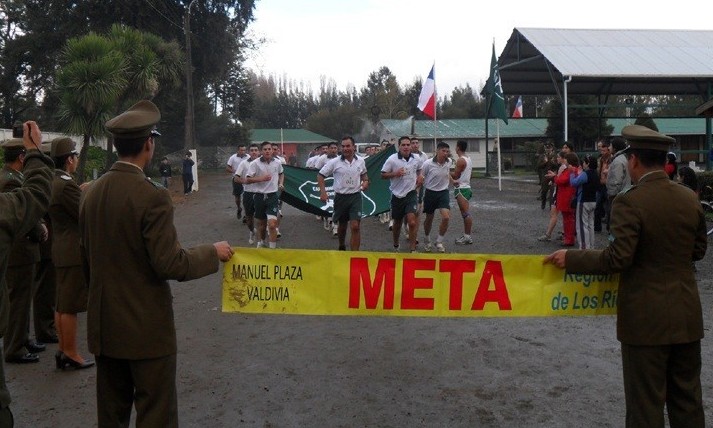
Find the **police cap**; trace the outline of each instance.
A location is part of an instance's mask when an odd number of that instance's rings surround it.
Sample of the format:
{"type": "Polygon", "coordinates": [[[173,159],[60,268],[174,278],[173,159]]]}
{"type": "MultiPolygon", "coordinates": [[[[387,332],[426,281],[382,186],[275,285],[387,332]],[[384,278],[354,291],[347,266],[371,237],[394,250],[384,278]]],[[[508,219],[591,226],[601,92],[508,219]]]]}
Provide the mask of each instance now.
{"type": "Polygon", "coordinates": [[[143,100],[138,102],[122,113],[106,122],[105,126],[110,133],[116,138],[132,139],[160,135],[155,129],[155,125],[160,121],[161,117],[160,111],[155,104],[148,100],[143,100]]]}
{"type": "Polygon", "coordinates": [[[644,126],[638,125],[628,125],[621,130],[622,135],[627,141],[630,149],[644,149],[668,152],[670,144],[675,142],[676,140],[672,137],[662,134],[644,126]]]}
{"type": "Polygon", "coordinates": [[[67,137],[61,137],[51,140],[51,152],[50,156],[54,158],[59,158],[71,154],[75,155],[79,153],[76,150],[76,143],[71,139],[67,137]]]}
{"type": "Polygon", "coordinates": [[[23,140],[22,138],[11,138],[6,140],[0,144],[0,146],[4,149],[24,149],[24,145],[23,140]]]}

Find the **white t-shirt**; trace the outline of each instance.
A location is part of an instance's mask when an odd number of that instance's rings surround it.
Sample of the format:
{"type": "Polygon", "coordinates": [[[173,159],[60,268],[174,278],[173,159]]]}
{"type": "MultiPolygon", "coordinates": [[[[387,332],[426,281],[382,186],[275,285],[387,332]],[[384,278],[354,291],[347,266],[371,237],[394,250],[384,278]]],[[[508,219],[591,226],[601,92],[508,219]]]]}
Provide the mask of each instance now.
{"type": "Polygon", "coordinates": [[[314,163],[313,167],[321,171],[321,169],[329,160],[334,159],[339,156],[337,155],[331,158],[327,156],[329,155],[325,153],[319,156],[314,163]]]}
{"type": "Polygon", "coordinates": [[[464,159],[466,163],[465,169],[462,172],[460,176],[456,181],[457,185],[456,188],[470,188],[470,182],[472,174],[472,159],[468,156],[462,156],[458,159],[464,159]]]}
{"type": "Polygon", "coordinates": [[[394,177],[390,178],[390,184],[389,189],[394,196],[402,198],[411,191],[415,190],[417,177],[422,167],[421,161],[416,156],[410,155],[408,159],[403,157],[398,152],[389,156],[382,167],[381,171],[387,173],[392,173],[404,168],[405,170],[405,175],[398,177],[394,177]]]}
{"type": "MultiPolygon", "coordinates": [[[[245,180],[248,168],[252,162],[249,158],[242,162],[241,162],[236,171],[234,175],[239,177],[243,180],[245,180]]],[[[244,191],[253,192],[252,188],[253,188],[254,184],[243,183],[243,187],[244,191]]]]}
{"type": "Polygon", "coordinates": [[[366,167],[363,159],[356,156],[352,159],[352,162],[347,161],[343,156],[338,156],[330,160],[320,169],[319,174],[325,177],[334,176],[334,183],[333,188],[335,193],[342,194],[353,194],[361,191],[361,176],[366,174],[366,167]]]}
{"type": "Polygon", "coordinates": [[[448,189],[450,182],[450,168],[452,164],[452,160],[449,158],[441,165],[433,158],[429,158],[423,162],[422,170],[422,174],[424,177],[424,186],[427,190],[436,191],[442,191],[448,189]]]}
{"type": "Polygon", "coordinates": [[[236,173],[240,164],[249,157],[248,155],[244,155],[243,157],[238,156],[237,154],[233,154],[227,161],[227,165],[231,166],[233,172],[236,173]]]}
{"type": "Polygon", "coordinates": [[[261,156],[250,163],[246,176],[247,177],[261,177],[269,174],[272,178],[268,181],[252,183],[252,192],[265,194],[277,192],[279,183],[279,175],[283,173],[282,163],[272,158],[269,163],[262,160],[261,156]]]}

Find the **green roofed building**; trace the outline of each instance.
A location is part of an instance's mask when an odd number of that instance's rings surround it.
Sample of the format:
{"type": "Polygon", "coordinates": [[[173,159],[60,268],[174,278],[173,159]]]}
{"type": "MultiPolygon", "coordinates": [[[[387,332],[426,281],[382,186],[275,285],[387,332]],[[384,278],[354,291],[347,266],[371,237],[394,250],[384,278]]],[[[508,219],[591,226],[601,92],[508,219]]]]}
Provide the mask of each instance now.
{"type": "Polygon", "coordinates": [[[310,152],[317,146],[331,142],[335,140],[329,138],[304,129],[253,129],[251,132],[251,143],[260,144],[265,141],[276,143],[280,146],[283,156],[287,159],[288,163],[299,166],[303,166],[310,152]]]}
{"type": "MultiPolygon", "coordinates": [[[[416,120],[413,124],[413,133],[420,138],[422,151],[433,154],[435,145],[434,134],[438,142],[443,141],[450,145],[452,153],[455,153],[455,143],[459,140],[468,141],[468,153],[472,160],[474,168],[484,169],[486,165],[485,126],[485,119],[448,119],[437,121],[437,125],[432,120],[416,120]]],[[[693,161],[700,165],[705,163],[707,154],[705,147],[705,118],[653,118],[660,132],[675,138],[676,142],[670,149],[678,155],[679,161],[686,163],[693,161]]],[[[544,142],[548,139],[545,135],[548,120],[544,118],[530,118],[514,119],[510,118],[507,126],[500,120],[499,128],[502,154],[516,166],[528,166],[531,153],[523,152],[522,145],[526,142],[544,142]]],[[[381,138],[389,141],[403,135],[411,135],[412,125],[410,120],[383,119],[381,123],[383,131],[381,138]]],[[[607,123],[615,127],[611,136],[620,136],[622,127],[634,123],[635,119],[609,118],[607,123]]],[[[493,153],[499,119],[489,119],[488,152],[493,153]]],[[[596,152],[596,142],[593,138],[587,145],[579,149],[586,152],[596,152]]]]}

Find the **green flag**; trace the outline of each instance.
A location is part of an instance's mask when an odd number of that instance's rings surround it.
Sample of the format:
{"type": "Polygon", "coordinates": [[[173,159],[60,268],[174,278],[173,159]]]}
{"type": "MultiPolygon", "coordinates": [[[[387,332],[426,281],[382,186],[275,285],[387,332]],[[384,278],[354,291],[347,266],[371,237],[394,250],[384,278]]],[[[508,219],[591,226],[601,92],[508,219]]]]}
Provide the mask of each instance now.
{"type": "MultiPolygon", "coordinates": [[[[317,179],[318,170],[284,165],[284,189],[280,197],[285,202],[303,211],[324,216],[331,216],[333,212],[333,177],[326,177],[325,186],[330,199],[324,203],[320,199],[320,191],[317,179]]],[[[374,216],[390,210],[390,203],[389,180],[381,180],[381,169],[387,158],[396,151],[393,145],[366,159],[367,174],[369,178],[369,187],[366,192],[362,192],[362,217],[374,216]]]]}
{"type": "Polygon", "coordinates": [[[490,105],[491,113],[490,117],[501,118],[507,125],[508,121],[508,118],[505,106],[505,102],[498,67],[494,44],[493,45],[492,56],[490,68],[490,76],[488,82],[488,92],[490,95],[490,105]]]}

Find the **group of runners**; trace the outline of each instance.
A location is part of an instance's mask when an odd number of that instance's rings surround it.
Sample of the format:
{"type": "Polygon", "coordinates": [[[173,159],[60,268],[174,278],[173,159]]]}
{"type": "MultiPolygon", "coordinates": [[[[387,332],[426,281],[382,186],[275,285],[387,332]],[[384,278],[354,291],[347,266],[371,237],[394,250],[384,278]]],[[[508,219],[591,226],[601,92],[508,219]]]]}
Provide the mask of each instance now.
{"type": "MultiPolygon", "coordinates": [[[[458,245],[472,244],[472,218],[469,211],[469,201],[472,196],[470,182],[472,171],[472,161],[466,154],[468,142],[461,140],[456,143],[457,160],[452,160],[449,144],[442,142],[437,144],[435,155],[430,158],[419,150],[419,140],[414,137],[399,137],[397,152],[389,156],[381,168],[381,178],[389,180],[389,190],[391,194],[389,228],[392,232],[394,251],[401,251],[400,237],[403,224],[408,238],[408,251],[418,252],[418,235],[421,213],[425,214],[423,224],[425,252],[446,252],[444,238],[450,224],[450,202],[449,187],[453,186],[455,200],[463,220],[464,233],[454,242],[458,245]],[[433,240],[431,236],[436,210],[440,215],[440,222],[433,240]]],[[[246,154],[245,146],[239,146],[237,153],[228,160],[227,171],[233,174],[233,192],[240,220],[242,214],[241,201],[246,213],[242,219],[249,229],[249,243],[262,247],[275,248],[279,232],[279,194],[283,189],[284,174],[277,146],[265,141],[260,146],[251,144],[246,154]]],[[[360,226],[362,215],[362,194],[370,185],[364,158],[358,155],[354,138],[345,135],[338,146],[336,142],[317,148],[305,166],[317,170],[317,180],[320,190],[320,200],[326,203],[329,199],[325,179],[333,176],[333,215],[325,220],[325,227],[338,237],[338,250],[347,250],[346,235],[350,231],[349,249],[357,252],[360,248],[360,226]]]]}

